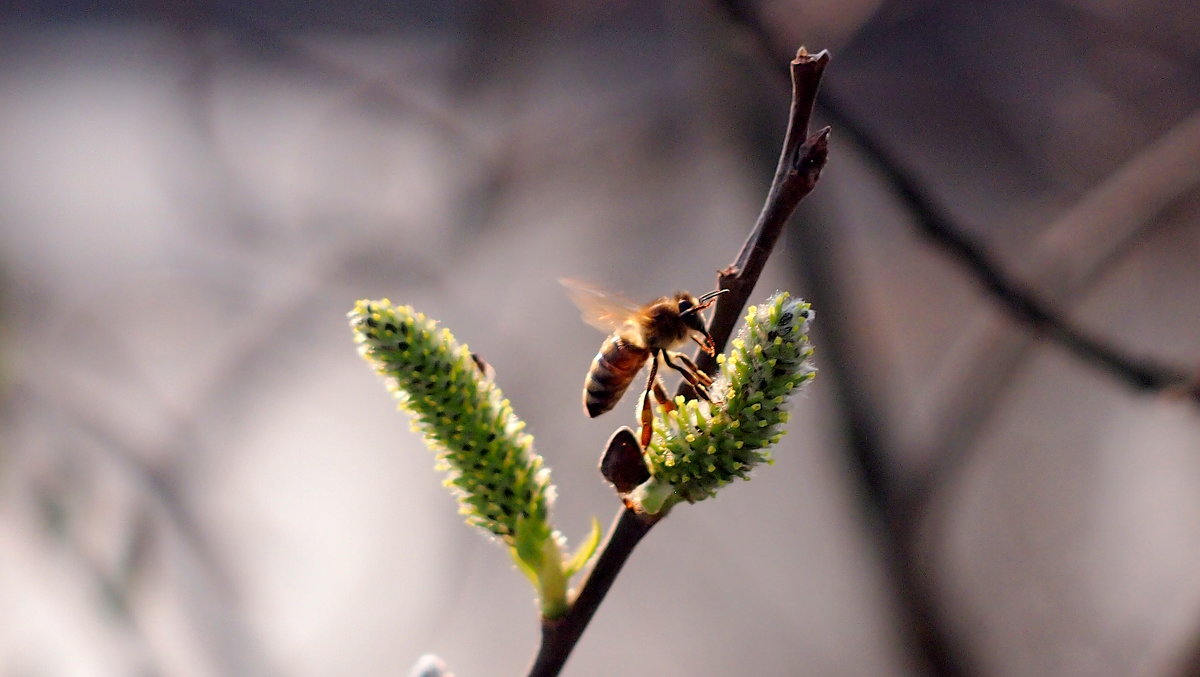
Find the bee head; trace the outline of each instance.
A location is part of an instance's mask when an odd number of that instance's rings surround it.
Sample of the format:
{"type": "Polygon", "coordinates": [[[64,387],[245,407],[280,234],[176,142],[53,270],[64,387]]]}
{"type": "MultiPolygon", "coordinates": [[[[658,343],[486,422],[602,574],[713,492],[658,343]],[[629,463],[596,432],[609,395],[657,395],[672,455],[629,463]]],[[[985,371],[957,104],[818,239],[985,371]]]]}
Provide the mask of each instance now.
{"type": "Polygon", "coordinates": [[[678,310],[680,317],[686,326],[690,329],[703,333],[705,330],[703,318],[699,312],[702,308],[696,298],[690,294],[685,292],[676,293],[676,298],[678,310]]]}
{"type": "Polygon", "coordinates": [[[707,336],[707,332],[702,319],[698,314],[694,314],[681,317],[688,328],[694,331],[698,332],[707,336]]]}

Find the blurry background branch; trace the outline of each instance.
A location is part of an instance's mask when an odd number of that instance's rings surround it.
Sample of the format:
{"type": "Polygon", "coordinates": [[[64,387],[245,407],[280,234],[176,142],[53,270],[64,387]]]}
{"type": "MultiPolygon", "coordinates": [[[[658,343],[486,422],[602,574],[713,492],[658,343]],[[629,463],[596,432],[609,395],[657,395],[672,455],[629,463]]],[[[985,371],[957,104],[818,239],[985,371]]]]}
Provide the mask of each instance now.
{"type": "MultiPolygon", "coordinates": [[[[836,96],[827,91],[821,102],[821,111],[838,125],[846,128],[854,143],[863,149],[914,215],[913,223],[928,237],[971,271],[975,278],[1014,317],[1047,336],[1084,361],[1110,373],[1134,389],[1155,392],[1172,391],[1200,403],[1200,380],[1197,369],[1184,369],[1129,355],[1076,325],[1048,299],[1044,290],[1035,282],[1019,282],[987,249],[986,245],[968,234],[905,166],[898,153],[841,105],[836,96]]],[[[1120,187],[1086,199],[1078,208],[1089,216],[1102,211],[1106,217],[1103,222],[1137,225],[1194,188],[1200,178],[1188,163],[1196,154],[1194,143],[1197,132],[1187,125],[1171,134],[1170,143],[1186,142],[1182,153],[1163,142],[1156,146],[1160,151],[1125,172],[1120,187]]],[[[769,59],[780,52],[777,41],[750,0],[719,0],[731,18],[754,36],[769,59]]],[[[1047,236],[1068,243],[1076,233],[1069,227],[1057,235],[1048,231],[1047,236]]],[[[1052,275],[1045,268],[1041,275],[1052,275]]],[[[1129,242],[1124,237],[1117,244],[1129,242]]]]}
{"type": "MultiPolygon", "coordinates": [[[[826,89],[819,103],[821,113],[846,131],[851,143],[861,148],[912,215],[912,224],[953,258],[961,263],[1009,314],[1094,367],[1107,372],[1134,390],[1174,394],[1200,403],[1200,369],[1177,367],[1130,355],[1075,324],[1061,308],[1085,291],[1112,263],[1145,238],[1161,214],[1200,186],[1200,116],[1193,115],[1168,131],[1091,190],[1041,233],[1022,258],[1021,275],[1014,275],[939,204],[889,144],[839,102],[836,85],[826,89]]],[[[946,395],[933,408],[937,421],[930,431],[877,433],[876,422],[884,418],[870,397],[872,374],[863,373],[842,349],[851,341],[838,317],[822,328],[830,334],[839,394],[852,451],[882,529],[886,560],[892,563],[896,595],[910,615],[914,649],[930,674],[963,675],[973,672],[939,609],[922,557],[921,537],[932,500],[951,483],[950,475],[966,463],[980,427],[989,418],[1033,344],[1035,335],[1014,331],[1012,323],[992,315],[976,317],[961,331],[938,372],[958,380],[930,388],[946,395]],[[905,437],[924,448],[925,467],[900,473],[890,468],[905,437]]],[[[749,34],[766,61],[776,61],[784,43],[763,15],[763,4],[752,0],[717,0],[731,22],[749,34]]],[[[814,297],[833,307],[841,307],[838,272],[814,252],[828,249],[821,233],[808,233],[801,247],[814,297]]]]}

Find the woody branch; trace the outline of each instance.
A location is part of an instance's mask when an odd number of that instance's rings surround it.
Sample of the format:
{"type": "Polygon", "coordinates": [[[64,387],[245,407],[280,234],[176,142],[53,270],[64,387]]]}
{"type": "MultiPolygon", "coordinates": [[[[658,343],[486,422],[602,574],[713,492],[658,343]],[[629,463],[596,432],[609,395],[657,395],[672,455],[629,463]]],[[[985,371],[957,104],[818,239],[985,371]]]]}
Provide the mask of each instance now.
{"type": "MultiPolygon", "coordinates": [[[[723,350],[758,279],[785,225],[800,202],[814,187],[827,160],[829,127],[810,134],[809,125],[822,74],[830,58],[826,50],[813,55],[801,48],[790,63],[792,98],[787,129],[774,178],[760,215],[734,262],[722,270],[718,277],[718,288],[731,290],[719,298],[709,328],[718,354],[723,350]]],[[[554,620],[543,619],[541,644],[528,677],[553,677],[559,674],[571,652],[633,550],[663,515],[642,515],[623,506],[606,536],[596,562],[566,614],[554,620]]],[[[701,351],[696,358],[697,365],[709,375],[715,371],[716,359],[701,351]]],[[[611,439],[606,455],[632,441],[619,431],[611,439]]],[[[691,390],[685,381],[680,388],[682,395],[691,390]]]]}

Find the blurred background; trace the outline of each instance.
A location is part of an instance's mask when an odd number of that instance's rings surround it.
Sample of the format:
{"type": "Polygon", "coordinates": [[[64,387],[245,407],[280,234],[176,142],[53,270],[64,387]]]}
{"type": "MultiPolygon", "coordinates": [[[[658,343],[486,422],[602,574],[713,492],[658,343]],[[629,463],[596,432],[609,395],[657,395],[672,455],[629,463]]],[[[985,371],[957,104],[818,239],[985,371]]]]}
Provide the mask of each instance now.
{"type": "Polygon", "coordinates": [[[829,166],[787,231],[753,297],[786,287],[815,304],[819,377],[795,408],[776,463],[710,501],[678,508],[638,548],[568,664],[565,675],[1200,675],[1200,407],[1171,388],[1140,388],[1024,324],[921,227],[934,214],[973,241],[1061,316],[1119,353],[1195,375],[1200,352],[1200,4],[1157,0],[580,2],[12,2],[0,9],[0,676],[404,675],[423,652],[440,654],[460,677],[523,674],[539,640],[533,594],[502,549],[463,526],[426,450],[355,349],[344,317],[356,298],[387,296],[436,316],[489,361],[554,473],[557,525],[577,544],[594,515],[606,526],[619,505],[595,469],[605,438],[635,416],[633,399],[595,421],[580,412],[582,378],[603,337],[582,322],[555,279],[577,277],[645,301],[675,289],[709,290],[752,226],[774,169],[788,109],[787,60],[799,45],[831,51],[816,122],[834,125],[829,166]]]}

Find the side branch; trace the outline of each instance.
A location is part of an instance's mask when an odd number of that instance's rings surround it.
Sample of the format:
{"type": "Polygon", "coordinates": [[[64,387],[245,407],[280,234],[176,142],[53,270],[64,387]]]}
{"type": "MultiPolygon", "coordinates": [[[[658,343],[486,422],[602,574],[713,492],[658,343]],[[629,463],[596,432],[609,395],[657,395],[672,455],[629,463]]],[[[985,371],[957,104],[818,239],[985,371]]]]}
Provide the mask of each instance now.
{"type": "Polygon", "coordinates": [[[1132,388],[1140,391],[1177,393],[1200,404],[1200,383],[1192,373],[1151,360],[1128,355],[1077,326],[1063,313],[1013,277],[988,252],[983,245],[972,238],[926,195],[921,186],[900,168],[900,164],[879,141],[866,131],[866,127],[849,119],[846,112],[827,100],[824,108],[833,118],[843,121],[854,131],[855,140],[873,160],[906,205],[913,210],[919,230],[968,269],[982,286],[1012,316],[1047,336],[1081,360],[1108,373],[1132,388]]]}

